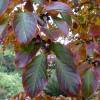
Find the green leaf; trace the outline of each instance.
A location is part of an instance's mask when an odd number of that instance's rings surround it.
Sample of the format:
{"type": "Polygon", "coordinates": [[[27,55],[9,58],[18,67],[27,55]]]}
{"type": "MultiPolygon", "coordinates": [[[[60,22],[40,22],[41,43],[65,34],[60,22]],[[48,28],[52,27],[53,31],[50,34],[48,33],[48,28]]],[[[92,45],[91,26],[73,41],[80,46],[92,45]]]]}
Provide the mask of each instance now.
{"type": "Polygon", "coordinates": [[[51,49],[55,54],[57,58],[56,59],[56,70],[58,82],[61,90],[66,94],[77,95],[78,91],[79,93],[80,84],[81,80],[80,82],[80,77],[75,68],[75,65],[71,54],[69,50],[63,47],[64,46],[58,43],[52,43],[50,47],[51,49]]]}
{"type": "Polygon", "coordinates": [[[37,23],[37,19],[35,15],[35,14],[28,12],[19,12],[21,13],[17,13],[13,22],[14,31],[15,31],[17,38],[18,39],[20,43],[26,43],[32,40],[32,38],[36,36],[36,29],[37,23]]]}
{"type": "Polygon", "coordinates": [[[46,72],[45,74],[46,68],[46,58],[44,54],[41,54],[37,56],[25,67],[23,75],[23,85],[25,90],[28,95],[32,97],[36,96],[39,92],[43,90],[44,86],[45,86],[47,81],[46,78],[46,72]]]}
{"type": "Polygon", "coordinates": [[[75,68],[75,66],[73,66],[74,64],[73,58],[71,53],[69,49],[65,48],[62,44],[58,43],[53,43],[50,45],[50,49],[54,52],[57,57],[58,58],[60,58],[58,59],[62,61],[60,62],[67,64],[73,68],[75,68]]]}
{"type": "Polygon", "coordinates": [[[46,93],[47,94],[53,96],[58,96],[62,94],[63,95],[65,94],[60,90],[58,82],[56,75],[56,71],[54,70],[52,70],[51,77],[49,78],[47,86],[44,88],[44,90],[46,93]]]}
{"type": "Polygon", "coordinates": [[[69,25],[71,26],[72,24],[72,20],[71,16],[66,14],[67,13],[61,13],[62,20],[66,21],[68,24],[69,25]]]}
{"type": "Polygon", "coordinates": [[[5,12],[8,6],[9,2],[9,0],[0,0],[0,16],[5,12]]]}
{"type": "Polygon", "coordinates": [[[83,89],[83,92],[85,97],[88,97],[96,90],[97,86],[97,81],[92,69],[90,69],[86,71],[83,77],[83,87],[82,85],[83,89]]]}

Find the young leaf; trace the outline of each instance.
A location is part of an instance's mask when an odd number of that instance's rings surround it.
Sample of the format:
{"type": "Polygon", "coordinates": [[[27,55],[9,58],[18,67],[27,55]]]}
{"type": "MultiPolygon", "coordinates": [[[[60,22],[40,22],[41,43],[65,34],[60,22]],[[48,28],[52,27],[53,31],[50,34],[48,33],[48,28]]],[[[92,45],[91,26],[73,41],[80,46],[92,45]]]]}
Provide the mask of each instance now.
{"type": "Polygon", "coordinates": [[[46,10],[49,11],[57,11],[62,13],[66,12],[64,13],[71,14],[72,12],[72,11],[70,7],[66,4],[61,2],[53,2],[53,3],[45,7],[46,10]]]}
{"type": "Polygon", "coordinates": [[[28,67],[25,67],[23,74],[23,85],[26,92],[30,97],[32,97],[36,96],[39,92],[43,90],[44,86],[45,86],[47,81],[46,78],[46,73],[45,75],[46,67],[46,58],[44,54],[41,54],[37,56],[26,66],[28,67]]]}
{"type": "Polygon", "coordinates": [[[90,69],[86,71],[83,77],[83,87],[82,85],[83,89],[83,93],[85,97],[89,97],[96,89],[97,85],[97,81],[92,69],[90,69]]]}
{"type": "Polygon", "coordinates": [[[36,31],[37,19],[35,15],[35,14],[28,12],[19,12],[21,13],[17,13],[13,22],[13,24],[14,30],[18,39],[20,43],[26,43],[32,40],[33,36],[34,38],[36,34],[36,31]]]}
{"type": "Polygon", "coordinates": [[[0,0],[0,16],[4,13],[8,6],[9,2],[9,0],[0,0]]]}
{"type": "Polygon", "coordinates": [[[66,94],[77,95],[77,94],[79,91],[81,80],[80,82],[80,77],[75,68],[75,67],[70,51],[62,46],[61,44],[55,43],[50,46],[51,49],[55,54],[57,58],[56,61],[56,70],[58,82],[61,90],[66,94]]]}

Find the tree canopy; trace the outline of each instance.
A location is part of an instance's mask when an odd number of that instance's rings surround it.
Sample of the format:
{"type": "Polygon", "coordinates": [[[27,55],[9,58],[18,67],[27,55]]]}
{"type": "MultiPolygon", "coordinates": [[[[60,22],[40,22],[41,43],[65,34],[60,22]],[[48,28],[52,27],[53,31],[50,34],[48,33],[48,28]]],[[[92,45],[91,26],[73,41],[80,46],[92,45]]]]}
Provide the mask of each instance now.
{"type": "Polygon", "coordinates": [[[36,96],[47,87],[49,83],[49,79],[51,78],[52,70],[55,70],[55,73],[57,85],[62,94],[66,96],[75,96],[88,98],[95,92],[100,81],[100,0],[0,0],[0,44],[3,45],[3,50],[9,44],[13,45],[15,52],[15,63],[17,68],[22,68],[23,70],[22,81],[26,94],[32,98],[36,96]],[[53,64],[53,67],[48,65],[53,64]]]}

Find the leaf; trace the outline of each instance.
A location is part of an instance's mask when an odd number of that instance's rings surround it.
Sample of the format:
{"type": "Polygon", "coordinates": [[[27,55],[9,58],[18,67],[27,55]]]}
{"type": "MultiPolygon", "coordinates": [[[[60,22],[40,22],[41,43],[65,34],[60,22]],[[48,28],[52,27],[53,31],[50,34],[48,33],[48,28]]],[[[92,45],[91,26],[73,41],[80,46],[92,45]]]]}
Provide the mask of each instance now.
{"type": "Polygon", "coordinates": [[[46,34],[47,37],[53,41],[56,41],[61,35],[62,37],[62,32],[57,28],[47,28],[49,29],[45,28],[42,27],[41,29],[42,33],[43,31],[45,35],[46,34]]]}
{"type": "Polygon", "coordinates": [[[67,13],[62,13],[61,15],[62,19],[68,23],[68,25],[72,26],[70,25],[72,25],[72,20],[71,16],[66,14],[67,13]]]}
{"type": "Polygon", "coordinates": [[[6,31],[8,24],[9,18],[7,17],[8,18],[3,17],[3,18],[0,22],[0,42],[2,42],[2,41],[5,36],[7,32],[6,31]]]}
{"type": "Polygon", "coordinates": [[[69,32],[69,27],[67,23],[65,21],[61,20],[54,19],[54,21],[59,29],[60,30],[64,33],[65,37],[69,32]]]}
{"type": "Polygon", "coordinates": [[[57,60],[57,64],[56,69],[58,82],[60,86],[60,88],[65,94],[69,94],[74,96],[78,95],[76,94],[79,93],[80,87],[80,77],[78,73],[77,75],[77,72],[68,65],[63,63],[58,59],[57,60]]]}
{"type": "Polygon", "coordinates": [[[57,11],[63,13],[71,14],[72,12],[71,8],[66,4],[61,2],[54,2],[44,8],[48,11],[57,11]]]}
{"type": "Polygon", "coordinates": [[[0,16],[5,12],[8,6],[9,2],[9,0],[0,0],[0,16]]]}
{"type": "MultiPolygon", "coordinates": [[[[17,55],[15,56],[15,63],[17,65],[18,68],[22,68],[26,66],[26,64],[28,64],[28,62],[30,62],[35,55],[36,53],[40,47],[40,45],[37,45],[35,44],[35,40],[32,40],[31,43],[27,44],[27,45],[22,45],[20,47],[18,50],[17,49],[15,53],[17,55]]],[[[16,49],[16,48],[15,48],[16,49]]]]}
{"type": "Polygon", "coordinates": [[[56,70],[58,82],[61,90],[66,94],[70,94],[76,96],[80,89],[81,80],[80,82],[80,77],[75,68],[75,64],[74,64],[72,56],[69,50],[63,47],[64,46],[58,43],[55,43],[50,46],[51,49],[55,54],[57,58],[56,59],[56,70]]]}
{"type": "Polygon", "coordinates": [[[70,67],[74,68],[76,67],[72,65],[74,65],[73,57],[69,49],[65,48],[62,44],[58,43],[54,43],[50,45],[50,48],[54,53],[57,57],[57,59],[58,57],[60,61],[61,59],[61,62],[69,65],[70,67]]]}
{"type": "Polygon", "coordinates": [[[92,69],[88,69],[90,70],[87,70],[83,76],[83,87],[82,85],[83,89],[83,93],[85,97],[88,97],[96,90],[97,86],[97,81],[92,69]]]}
{"type": "Polygon", "coordinates": [[[34,38],[36,34],[36,30],[37,20],[35,14],[27,12],[19,12],[21,13],[17,13],[13,22],[14,31],[15,31],[17,38],[18,39],[20,43],[26,43],[32,40],[33,36],[34,38]]]}
{"type": "Polygon", "coordinates": [[[47,94],[51,96],[58,96],[62,94],[63,95],[65,94],[60,90],[58,82],[56,75],[56,71],[54,70],[52,70],[51,77],[49,78],[47,86],[44,88],[44,90],[46,93],[47,94]]]}
{"type": "Polygon", "coordinates": [[[39,92],[43,90],[44,86],[45,86],[47,81],[46,78],[46,73],[45,75],[46,67],[46,58],[44,54],[41,54],[37,56],[26,66],[28,67],[25,67],[23,74],[23,85],[26,92],[30,97],[32,97],[36,96],[39,92]]]}

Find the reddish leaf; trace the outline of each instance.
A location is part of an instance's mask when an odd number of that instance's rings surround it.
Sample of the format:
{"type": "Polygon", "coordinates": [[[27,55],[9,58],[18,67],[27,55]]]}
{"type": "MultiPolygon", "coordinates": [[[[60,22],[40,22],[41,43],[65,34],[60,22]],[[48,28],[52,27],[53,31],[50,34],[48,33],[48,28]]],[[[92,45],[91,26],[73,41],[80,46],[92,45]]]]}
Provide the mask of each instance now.
{"type": "Polygon", "coordinates": [[[25,43],[31,41],[34,36],[35,38],[36,32],[37,19],[35,15],[35,14],[27,12],[19,12],[21,13],[17,13],[13,22],[13,24],[14,30],[18,39],[20,43],[25,43]]]}
{"type": "Polygon", "coordinates": [[[26,66],[27,63],[31,60],[32,60],[32,58],[34,54],[29,54],[19,51],[20,52],[16,52],[15,64],[16,64],[18,68],[22,68],[26,66]]]}
{"type": "Polygon", "coordinates": [[[33,57],[36,53],[40,47],[40,45],[36,45],[35,43],[35,39],[33,42],[33,39],[31,43],[26,45],[21,45],[18,51],[17,49],[16,52],[15,63],[17,66],[18,67],[23,68],[24,67],[31,61],[33,57]]]}
{"type": "Polygon", "coordinates": [[[46,59],[44,54],[41,54],[37,56],[26,66],[28,67],[25,67],[23,75],[23,85],[25,90],[28,96],[29,95],[31,97],[33,97],[37,95],[42,89],[43,91],[43,89],[46,84],[46,82],[47,82],[45,73],[46,69],[46,59]]]}
{"type": "Polygon", "coordinates": [[[8,6],[9,2],[9,0],[0,0],[0,16],[4,13],[8,6]]]}
{"type": "Polygon", "coordinates": [[[53,3],[45,7],[46,10],[49,11],[54,11],[52,10],[57,11],[63,13],[61,12],[65,13],[64,12],[68,14],[71,14],[72,12],[71,8],[66,4],[61,2],[53,2],[53,3]]]}

